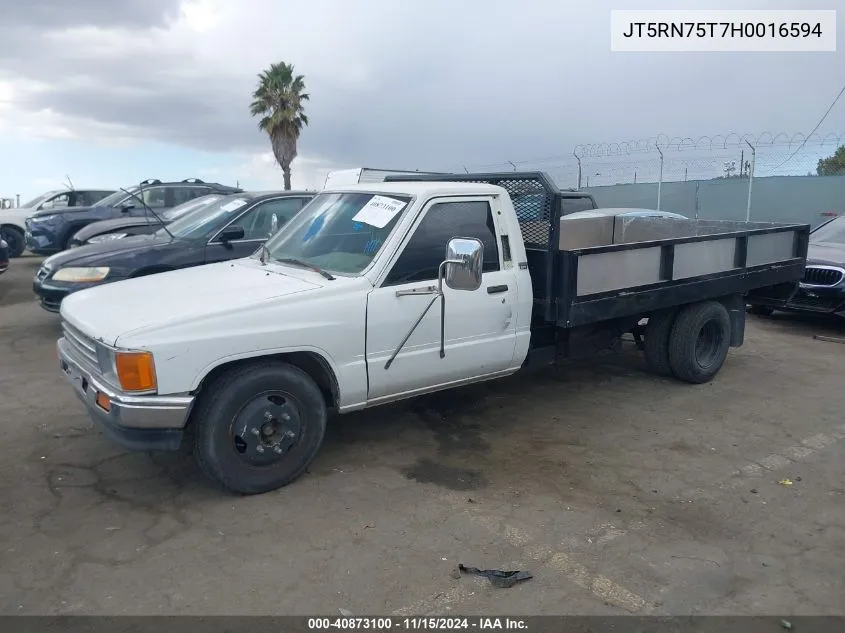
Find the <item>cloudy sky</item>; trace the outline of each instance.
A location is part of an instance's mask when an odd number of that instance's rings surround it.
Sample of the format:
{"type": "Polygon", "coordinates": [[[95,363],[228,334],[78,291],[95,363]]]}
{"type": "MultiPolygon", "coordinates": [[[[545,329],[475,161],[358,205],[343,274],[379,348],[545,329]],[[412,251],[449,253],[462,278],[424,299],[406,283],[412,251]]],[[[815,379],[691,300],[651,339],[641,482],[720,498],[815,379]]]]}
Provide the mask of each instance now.
{"type": "MultiPolygon", "coordinates": [[[[699,1],[652,2],[551,0],[311,0],[0,0],[0,198],[20,193],[24,199],[57,186],[68,173],[77,186],[125,186],[145,178],[180,179],[193,176],[255,188],[281,187],[281,177],[247,108],[257,73],[273,61],[287,61],[306,77],[311,124],[301,136],[293,186],[318,188],[330,168],[362,166],[429,169],[492,168],[513,161],[521,166],[568,170],[575,145],[652,137],[810,131],[845,82],[845,44],[835,53],[611,53],[609,31],[611,8],[796,8],[796,0],[699,1]]],[[[845,133],[845,97],[819,132],[845,133]]],[[[841,8],[841,0],[814,0],[812,8],[841,8]]],[[[845,9],[838,14],[838,31],[845,34],[845,9]]]]}

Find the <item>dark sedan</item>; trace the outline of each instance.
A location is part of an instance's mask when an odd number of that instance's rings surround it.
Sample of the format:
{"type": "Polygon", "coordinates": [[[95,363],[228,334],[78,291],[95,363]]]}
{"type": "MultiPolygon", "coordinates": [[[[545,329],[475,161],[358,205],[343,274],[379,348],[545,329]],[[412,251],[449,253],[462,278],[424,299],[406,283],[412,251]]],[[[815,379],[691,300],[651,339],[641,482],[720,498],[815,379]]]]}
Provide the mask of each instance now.
{"type": "Polygon", "coordinates": [[[187,214],[151,234],[134,236],[81,246],[52,256],[44,260],[33,281],[33,289],[44,309],[58,313],[63,298],[71,293],[98,285],[151,274],[244,257],[253,253],[274,233],[299,212],[313,197],[314,193],[287,191],[266,193],[241,193],[227,196],[210,205],[187,214]]]}
{"type": "Polygon", "coordinates": [[[153,212],[148,210],[146,216],[136,217],[126,217],[95,222],[84,227],[71,238],[70,247],[77,247],[87,243],[95,243],[128,237],[134,235],[150,234],[161,228],[162,224],[168,224],[188,213],[214,203],[225,195],[221,193],[202,196],[184,203],[165,211],[153,212]]]}
{"type": "Polygon", "coordinates": [[[804,278],[795,292],[784,304],[770,301],[751,304],[749,311],[758,314],[770,314],[776,309],[794,312],[808,312],[837,315],[845,317],[845,215],[824,223],[811,232],[804,278]]]}

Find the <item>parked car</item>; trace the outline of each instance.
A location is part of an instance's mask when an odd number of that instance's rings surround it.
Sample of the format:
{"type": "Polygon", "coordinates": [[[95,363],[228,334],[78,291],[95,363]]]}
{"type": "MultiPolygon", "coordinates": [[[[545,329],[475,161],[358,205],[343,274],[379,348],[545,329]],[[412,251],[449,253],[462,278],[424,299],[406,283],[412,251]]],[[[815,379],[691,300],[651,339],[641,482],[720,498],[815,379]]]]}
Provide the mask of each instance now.
{"type": "Polygon", "coordinates": [[[219,192],[199,197],[162,212],[149,213],[141,218],[132,216],[90,223],[72,236],[70,246],[76,247],[86,243],[97,243],[137,235],[153,233],[160,228],[163,224],[167,224],[190,212],[208,206],[226,195],[219,192]]]}
{"type": "Polygon", "coordinates": [[[845,317],[845,215],[831,219],[810,232],[807,260],[803,278],[797,290],[783,301],[765,301],[753,296],[748,302],[750,312],[761,315],[770,315],[776,310],[828,314],[845,317]]]}
{"type": "Polygon", "coordinates": [[[0,235],[9,245],[11,257],[19,257],[25,249],[26,219],[40,211],[51,213],[56,209],[77,208],[93,205],[110,194],[115,190],[91,189],[67,189],[50,191],[27,202],[20,207],[0,211],[0,235]]]}
{"type": "Polygon", "coordinates": [[[159,180],[149,180],[127,189],[118,191],[90,206],[59,209],[41,210],[26,219],[26,246],[35,254],[43,255],[55,253],[69,248],[72,236],[85,226],[93,222],[124,217],[145,217],[148,212],[145,205],[159,212],[209,193],[229,194],[242,191],[238,188],[215,183],[206,183],[197,179],[188,179],[178,182],[163,182],[159,180]]]}
{"type": "Polygon", "coordinates": [[[44,260],[33,281],[33,289],[44,309],[57,313],[63,299],[74,292],[117,281],[243,257],[255,252],[268,238],[298,213],[314,194],[306,192],[288,191],[263,193],[240,193],[224,197],[212,204],[193,211],[149,234],[85,245],[51,256],[44,260]]]}
{"type": "Polygon", "coordinates": [[[0,237],[0,274],[5,273],[8,268],[10,255],[10,251],[7,242],[0,237]]]}
{"type": "Polygon", "coordinates": [[[320,449],[330,410],[343,414],[432,392],[508,376],[526,367],[611,349],[646,318],[644,356],[654,372],[696,385],[714,379],[731,348],[742,345],[746,316],[742,297],[749,289],[798,282],[805,267],[807,224],[710,223],[704,234],[700,221],[629,219],[645,228],[638,242],[617,243],[604,217],[571,221],[593,225],[604,237],[595,244],[563,246],[562,193],[547,174],[511,173],[397,179],[323,191],[252,257],[94,288],[67,298],[61,309],[63,335],[57,343],[60,369],[96,424],[111,438],[133,450],[177,450],[187,429],[199,467],[224,488],[246,494],[265,492],[292,482],[304,472],[320,449]],[[536,220],[520,221],[508,193],[528,182],[546,190],[545,232],[533,239],[521,227],[536,220]],[[647,234],[657,224],[659,238],[647,234]]]}

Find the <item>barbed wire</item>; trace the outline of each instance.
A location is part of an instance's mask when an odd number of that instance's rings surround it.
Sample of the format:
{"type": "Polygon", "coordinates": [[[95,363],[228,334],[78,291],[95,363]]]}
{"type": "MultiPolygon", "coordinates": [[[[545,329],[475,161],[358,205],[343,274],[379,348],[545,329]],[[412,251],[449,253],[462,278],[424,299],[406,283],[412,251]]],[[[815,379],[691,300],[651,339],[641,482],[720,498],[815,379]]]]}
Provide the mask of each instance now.
{"type": "Polygon", "coordinates": [[[607,143],[579,144],[571,154],[484,164],[462,165],[460,171],[546,171],[563,187],[608,185],[635,182],[658,182],[661,169],[660,151],[663,153],[663,182],[748,176],[754,154],[754,177],[785,175],[805,175],[816,172],[818,161],[845,143],[845,133],[812,134],[808,135],[765,132],[756,135],[731,132],[724,135],[689,137],[673,137],[663,134],[650,138],[607,143]]]}
{"type": "Polygon", "coordinates": [[[712,136],[704,135],[696,137],[670,137],[664,133],[652,138],[617,142],[576,145],[572,155],[581,159],[592,157],[657,152],[658,148],[663,151],[688,151],[692,150],[715,151],[743,147],[748,143],[756,148],[780,146],[790,148],[813,144],[821,146],[828,145],[838,146],[845,138],[845,133],[829,133],[823,136],[815,133],[808,135],[801,133],[790,134],[782,132],[775,134],[766,131],[758,135],[748,133],[740,135],[734,131],[724,135],[719,134],[712,136]]]}

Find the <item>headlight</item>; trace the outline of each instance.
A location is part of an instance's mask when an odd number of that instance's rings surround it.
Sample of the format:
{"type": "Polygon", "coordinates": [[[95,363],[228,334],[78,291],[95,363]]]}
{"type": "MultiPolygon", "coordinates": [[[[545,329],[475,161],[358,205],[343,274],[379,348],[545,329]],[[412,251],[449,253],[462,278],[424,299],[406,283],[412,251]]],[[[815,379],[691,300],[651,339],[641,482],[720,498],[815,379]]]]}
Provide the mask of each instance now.
{"type": "Polygon", "coordinates": [[[108,275],[110,269],[107,267],[70,267],[60,269],[53,274],[52,279],[57,281],[78,282],[93,282],[100,281],[108,275]]]}
{"type": "Polygon", "coordinates": [[[52,220],[57,217],[57,214],[53,214],[49,215],[37,216],[32,216],[27,219],[31,222],[34,223],[46,222],[52,220]]]}
{"type": "Polygon", "coordinates": [[[125,233],[111,233],[107,234],[95,236],[86,241],[88,243],[98,243],[112,240],[125,238],[129,235],[125,233]]]}

